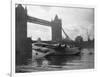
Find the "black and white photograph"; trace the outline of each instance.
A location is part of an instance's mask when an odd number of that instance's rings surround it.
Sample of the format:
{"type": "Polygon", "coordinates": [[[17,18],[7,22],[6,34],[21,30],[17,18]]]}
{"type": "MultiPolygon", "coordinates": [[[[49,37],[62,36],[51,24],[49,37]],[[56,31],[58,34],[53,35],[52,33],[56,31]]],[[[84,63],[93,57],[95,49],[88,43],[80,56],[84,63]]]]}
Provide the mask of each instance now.
{"type": "Polygon", "coordinates": [[[18,73],[26,73],[35,72],[54,71],[70,70],[89,69],[94,69],[94,56],[95,52],[94,45],[95,40],[94,35],[94,26],[95,28],[94,21],[94,13],[95,9],[93,8],[80,7],[62,6],[43,5],[27,4],[15,4],[15,49],[15,72],[18,73]]]}

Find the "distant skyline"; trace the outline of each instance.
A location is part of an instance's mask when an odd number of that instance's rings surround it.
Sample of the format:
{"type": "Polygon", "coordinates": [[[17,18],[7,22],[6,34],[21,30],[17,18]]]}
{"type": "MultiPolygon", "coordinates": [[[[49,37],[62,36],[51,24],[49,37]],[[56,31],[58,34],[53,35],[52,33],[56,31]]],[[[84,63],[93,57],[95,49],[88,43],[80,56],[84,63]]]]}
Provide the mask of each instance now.
{"type": "MultiPolygon", "coordinates": [[[[92,8],[81,8],[65,7],[67,8],[63,7],[54,7],[50,6],[52,7],[48,6],[33,6],[27,5],[27,7],[28,15],[31,16],[35,17],[49,21],[53,20],[56,14],[58,15],[58,16],[62,21],[62,26],[65,31],[69,37],[73,40],[79,35],[81,35],[82,36],[84,40],[88,40],[87,39],[89,35],[90,39],[93,39],[94,37],[94,9],[92,8]]],[[[51,27],[49,27],[42,25],[31,23],[28,22],[27,24],[28,26],[27,35],[28,37],[32,37],[33,40],[38,40],[36,39],[41,38],[43,40],[51,40],[52,36],[51,38],[52,34],[51,36],[51,27]]],[[[65,36],[63,32],[62,33],[63,38],[65,38],[65,36]]]]}

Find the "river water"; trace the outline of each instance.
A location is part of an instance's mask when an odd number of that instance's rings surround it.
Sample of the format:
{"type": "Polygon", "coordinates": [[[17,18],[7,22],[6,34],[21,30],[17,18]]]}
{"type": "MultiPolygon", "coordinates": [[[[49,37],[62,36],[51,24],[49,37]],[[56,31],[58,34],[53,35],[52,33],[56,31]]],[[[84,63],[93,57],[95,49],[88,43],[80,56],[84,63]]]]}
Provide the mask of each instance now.
{"type": "Polygon", "coordinates": [[[41,58],[33,61],[31,60],[29,60],[29,64],[28,65],[18,66],[17,67],[17,72],[30,72],[45,71],[57,71],[64,70],[68,70],[77,69],[75,70],[80,69],[90,69],[94,68],[94,49],[92,48],[88,48],[86,49],[82,49],[81,51],[81,55],[71,56],[50,56],[45,58],[41,58]]]}

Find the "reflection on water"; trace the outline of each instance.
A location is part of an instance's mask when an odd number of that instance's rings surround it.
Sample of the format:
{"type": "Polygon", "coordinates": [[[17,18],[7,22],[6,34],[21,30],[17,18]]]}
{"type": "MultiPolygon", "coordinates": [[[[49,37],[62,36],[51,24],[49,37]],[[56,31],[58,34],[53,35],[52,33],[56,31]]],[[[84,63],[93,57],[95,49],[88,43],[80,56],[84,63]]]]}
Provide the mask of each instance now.
{"type": "Polygon", "coordinates": [[[31,64],[30,62],[28,66],[24,67],[26,66],[21,66],[24,68],[19,70],[29,71],[33,72],[34,71],[47,71],[60,70],[75,69],[83,69],[94,68],[94,49],[92,48],[90,49],[84,49],[81,51],[81,55],[71,56],[50,56],[43,58],[32,60],[31,64]],[[25,68],[27,67],[27,69],[25,68]]]}

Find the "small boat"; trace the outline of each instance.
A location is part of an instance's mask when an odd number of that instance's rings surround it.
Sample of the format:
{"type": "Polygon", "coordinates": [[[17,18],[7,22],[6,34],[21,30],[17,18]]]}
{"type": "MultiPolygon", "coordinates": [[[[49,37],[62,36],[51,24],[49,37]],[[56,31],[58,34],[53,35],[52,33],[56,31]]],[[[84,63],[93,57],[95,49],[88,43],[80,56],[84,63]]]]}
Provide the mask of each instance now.
{"type": "Polygon", "coordinates": [[[67,47],[64,43],[63,45],[60,45],[55,48],[54,48],[56,52],[55,51],[55,55],[79,55],[80,53],[80,48],[78,47],[70,47],[68,44],[67,47]]]}
{"type": "Polygon", "coordinates": [[[75,48],[65,48],[59,51],[60,50],[56,50],[55,56],[56,55],[76,55],[80,54],[80,49],[79,51],[78,47],[73,47],[75,48]]]}

